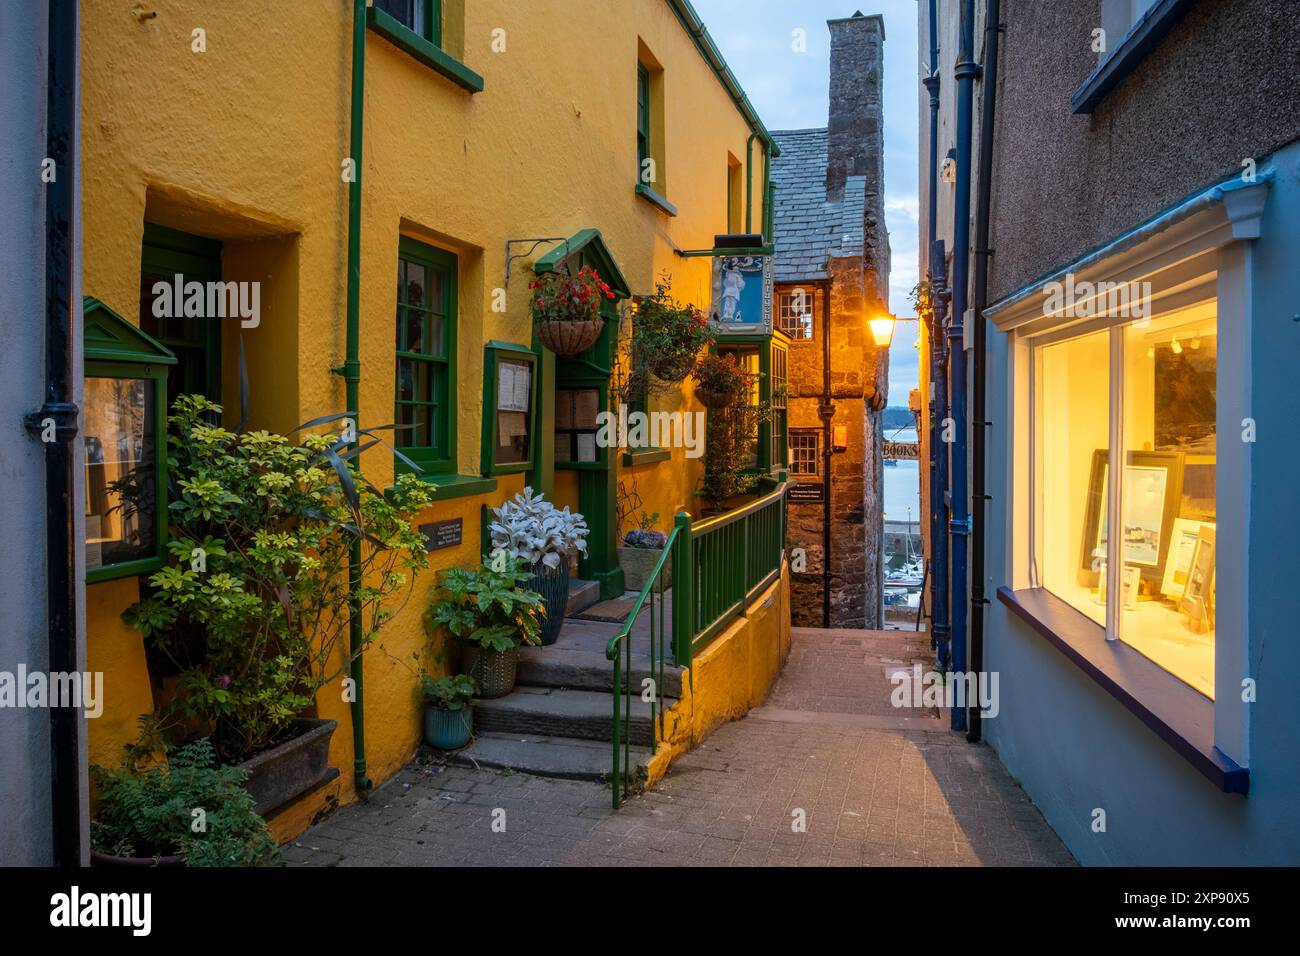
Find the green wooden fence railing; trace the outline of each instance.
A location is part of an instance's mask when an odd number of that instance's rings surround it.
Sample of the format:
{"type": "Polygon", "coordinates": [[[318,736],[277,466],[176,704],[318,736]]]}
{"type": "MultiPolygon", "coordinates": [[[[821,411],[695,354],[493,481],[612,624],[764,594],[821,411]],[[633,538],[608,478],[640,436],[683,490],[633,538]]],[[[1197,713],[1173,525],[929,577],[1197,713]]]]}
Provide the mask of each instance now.
{"type": "Polygon", "coordinates": [[[677,667],[690,667],[694,657],[781,574],[785,533],[786,473],[782,472],[776,489],[728,513],[693,523],[688,513],[679,513],[664,549],[620,629],[608,642],[605,655],[613,662],[612,773],[613,807],[618,808],[636,779],[631,746],[634,694],[649,705],[651,756],[663,738],[665,724],[663,698],[664,674],[670,656],[677,667]],[[643,612],[648,610],[648,677],[635,687],[633,663],[633,629],[643,612]],[[671,571],[672,588],[665,587],[665,568],[671,571]]]}

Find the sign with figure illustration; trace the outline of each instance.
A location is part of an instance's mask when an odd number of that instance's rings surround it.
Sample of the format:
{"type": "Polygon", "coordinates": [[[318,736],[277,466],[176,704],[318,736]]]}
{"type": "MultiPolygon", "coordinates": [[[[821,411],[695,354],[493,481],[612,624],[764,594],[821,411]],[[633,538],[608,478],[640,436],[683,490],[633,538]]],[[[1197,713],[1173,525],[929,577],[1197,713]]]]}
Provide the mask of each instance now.
{"type": "Polygon", "coordinates": [[[711,320],[720,334],[771,334],[773,272],[771,256],[742,254],[738,255],[715,255],[713,259],[711,320]]]}

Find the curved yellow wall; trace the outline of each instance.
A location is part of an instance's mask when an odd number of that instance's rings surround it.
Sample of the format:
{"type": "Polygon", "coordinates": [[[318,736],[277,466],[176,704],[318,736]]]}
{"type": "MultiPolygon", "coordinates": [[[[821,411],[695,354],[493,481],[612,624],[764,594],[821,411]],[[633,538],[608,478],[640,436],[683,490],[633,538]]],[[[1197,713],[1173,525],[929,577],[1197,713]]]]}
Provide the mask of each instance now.
{"type": "MultiPolygon", "coordinates": [[[[361,265],[361,421],[389,422],[393,416],[395,272],[399,235],[411,235],[459,254],[458,471],[478,475],[482,417],[482,354],[486,340],[532,341],[525,297],[531,259],[513,262],[505,313],[492,312],[493,289],[505,286],[506,241],[599,229],[635,293],[650,292],[657,274],[670,270],[677,297],[708,307],[710,260],[678,258],[672,249],[707,247],[726,226],[728,155],[744,157],[750,129],[664,0],[494,0],[450,5],[464,17],[454,32],[466,63],[486,79],[483,93],[469,94],[371,32],[367,35],[361,265]],[[639,39],[665,67],[664,147],[675,219],[634,195],[636,68],[639,39]],[[505,53],[490,50],[494,28],[505,28],[505,53]]],[[[340,172],[348,151],[351,3],[323,1],[291,14],[272,3],[191,1],[154,5],[158,16],[138,23],[126,2],[90,3],[82,10],[84,289],[128,317],[138,315],[141,237],[145,220],[223,240],[223,277],[263,281],[261,327],[242,331],[250,374],[253,425],[279,430],[344,407],[343,381],[329,370],[342,363],[344,349],[348,190],[340,172]],[[206,52],[192,52],[194,29],[205,30],[206,52]]],[[[381,782],[412,756],[420,735],[415,656],[431,650],[419,621],[434,576],[429,573],[365,659],[367,756],[371,778],[381,782]]],[[[111,719],[90,727],[92,758],[117,752],[134,731],[132,710],[149,706],[140,640],[117,619],[135,591],[118,583],[88,587],[88,655],[108,668],[111,719]]],[[[319,694],[319,713],[341,721],[330,752],[341,779],[275,821],[280,837],[298,833],[321,807],[351,800],[352,739],[347,706],[333,687],[319,694]]],[[[677,451],[673,460],[633,470],[647,511],[660,511],[662,528],[691,497],[703,469],[677,451]]],[[[523,488],[522,476],[508,476],[492,494],[437,502],[420,521],[463,517],[465,545],[431,555],[437,568],[472,562],[478,554],[480,509],[523,488]]],[[[391,461],[372,451],[363,460],[368,478],[381,487],[391,480],[391,461]]],[[[225,329],[225,392],[233,396],[237,327],[225,329]]],[[[755,142],[753,222],[762,222],[762,150],[755,142]]],[[[569,495],[561,474],[556,498],[569,495]]]]}

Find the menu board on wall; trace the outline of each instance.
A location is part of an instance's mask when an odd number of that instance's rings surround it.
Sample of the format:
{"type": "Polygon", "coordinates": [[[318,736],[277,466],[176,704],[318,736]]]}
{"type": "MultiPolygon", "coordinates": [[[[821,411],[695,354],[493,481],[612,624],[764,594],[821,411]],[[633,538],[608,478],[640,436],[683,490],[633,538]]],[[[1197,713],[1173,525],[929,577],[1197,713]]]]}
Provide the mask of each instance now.
{"type": "Polygon", "coordinates": [[[533,366],[531,361],[502,358],[497,363],[496,420],[494,458],[495,464],[502,465],[526,463],[531,460],[532,384],[533,366]]]}

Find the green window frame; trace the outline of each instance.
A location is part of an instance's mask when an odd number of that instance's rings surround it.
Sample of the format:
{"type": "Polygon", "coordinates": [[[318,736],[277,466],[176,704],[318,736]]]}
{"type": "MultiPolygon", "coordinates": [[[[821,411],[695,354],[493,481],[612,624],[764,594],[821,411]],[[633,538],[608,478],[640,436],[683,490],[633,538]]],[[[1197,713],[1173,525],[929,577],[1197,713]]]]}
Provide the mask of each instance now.
{"type": "Polygon", "coordinates": [[[85,472],[86,558],[86,584],[149,573],[164,565],[168,508],[166,434],[168,374],[176,359],[168,349],[92,296],[83,300],[84,393],[82,415],[83,468],[85,472]],[[122,459],[110,460],[110,456],[120,455],[124,440],[130,453],[130,434],[110,431],[118,423],[113,410],[98,405],[99,381],[139,382],[144,406],[140,427],[142,468],[132,469],[141,497],[149,495],[148,505],[137,504],[135,511],[149,509],[148,540],[137,543],[136,556],[103,563],[102,550],[105,544],[127,544],[124,538],[99,537],[90,519],[115,515],[122,528],[135,519],[121,500],[110,505],[114,484],[127,476],[110,465],[122,463],[122,459]],[[101,551],[92,559],[92,544],[101,551]]]}
{"type": "Polygon", "coordinates": [[[439,47],[442,45],[442,0],[374,0],[374,6],[420,37],[439,47]]]}
{"type": "Polygon", "coordinates": [[[643,182],[642,178],[645,161],[652,157],[651,144],[651,93],[649,69],[638,61],[637,68],[637,158],[636,182],[639,184],[643,182]]]}
{"type": "MultiPolygon", "coordinates": [[[[399,244],[396,313],[395,398],[398,450],[425,474],[442,474],[456,472],[456,411],[457,379],[456,346],[458,261],[456,255],[402,235],[399,244]]],[[[412,469],[399,457],[395,464],[398,473],[412,469]]]]}
{"type": "Polygon", "coordinates": [[[534,467],[536,450],[538,389],[538,354],[527,347],[519,344],[493,340],[485,346],[483,422],[481,469],[483,476],[524,472],[534,467]],[[498,453],[503,446],[500,441],[503,427],[502,413],[517,416],[522,410],[526,430],[520,445],[527,450],[527,457],[518,461],[498,462],[498,453]],[[513,403],[508,397],[504,408],[501,391],[503,363],[515,366],[526,365],[529,370],[526,401],[518,401],[518,392],[513,403]],[[525,404],[527,409],[519,410],[518,404],[525,404]]]}
{"type": "Polygon", "coordinates": [[[182,275],[185,281],[209,282],[222,280],[222,242],[145,222],[141,259],[140,328],[177,358],[168,380],[166,407],[180,394],[200,394],[219,404],[221,400],[221,356],[222,346],[221,321],[215,317],[159,318],[153,314],[153,285],[160,280],[172,283],[176,275],[182,275]]]}

